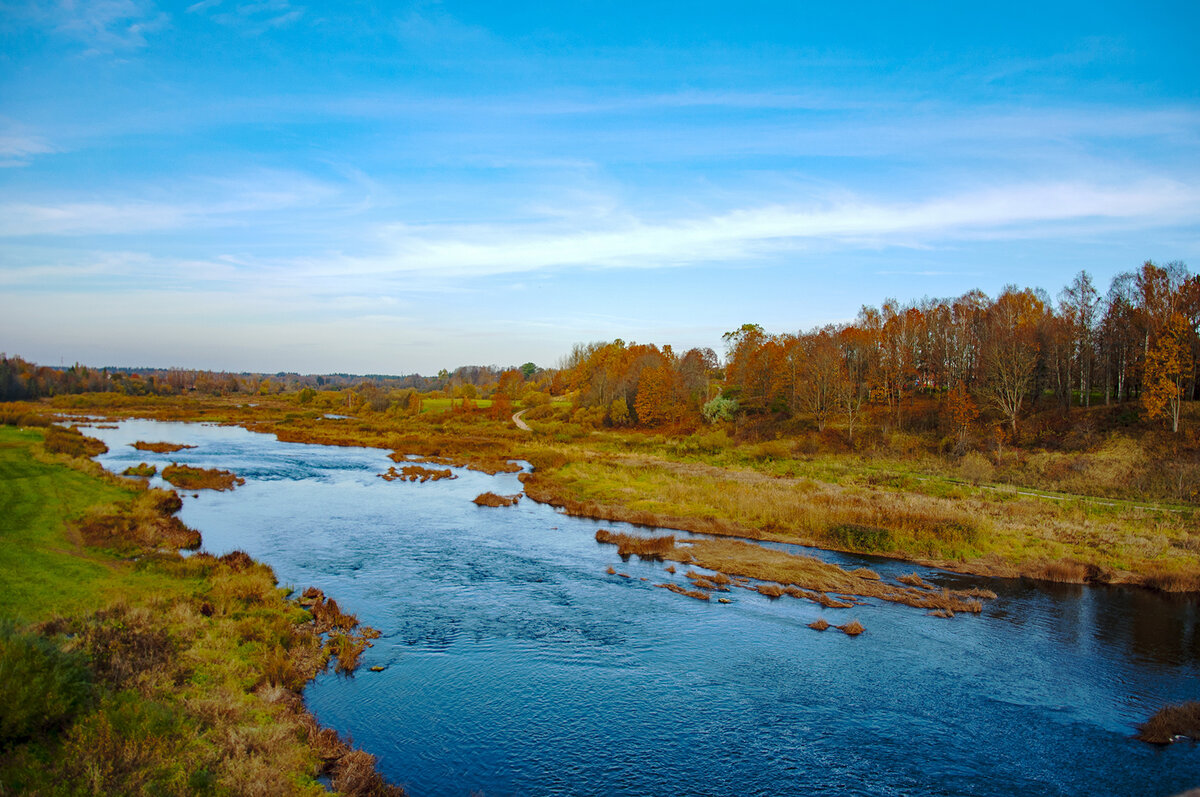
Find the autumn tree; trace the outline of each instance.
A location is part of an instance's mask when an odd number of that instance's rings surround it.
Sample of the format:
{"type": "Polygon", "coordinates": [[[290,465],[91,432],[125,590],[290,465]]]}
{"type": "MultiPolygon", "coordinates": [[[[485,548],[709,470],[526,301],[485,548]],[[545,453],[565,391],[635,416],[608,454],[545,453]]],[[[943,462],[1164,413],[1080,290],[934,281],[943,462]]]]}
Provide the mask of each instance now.
{"type": "Polygon", "coordinates": [[[948,419],[957,436],[960,449],[965,442],[970,427],[979,416],[979,410],[964,384],[960,383],[947,393],[944,408],[948,419]]]}
{"type": "Polygon", "coordinates": [[[1034,291],[1009,286],[988,310],[987,339],[982,353],[983,379],[981,390],[988,401],[1008,422],[1012,435],[1016,435],[1017,423],[1023,404],[1033,384],[1038,358],[1037,327],[1045,307],[1034,291]]]}
{"type": "Polygon", "coordinates": [[[1184,385],[1193,373],[1192,339],[1195,333],[1182,314],[1176,312],[1171,315],[1162,331],[1151,345],[1146,358],[1142,401],[1151,419],[1170,418],[1173,433],[1178,432],[1181,406],[1184,396],[1184,385]]]}

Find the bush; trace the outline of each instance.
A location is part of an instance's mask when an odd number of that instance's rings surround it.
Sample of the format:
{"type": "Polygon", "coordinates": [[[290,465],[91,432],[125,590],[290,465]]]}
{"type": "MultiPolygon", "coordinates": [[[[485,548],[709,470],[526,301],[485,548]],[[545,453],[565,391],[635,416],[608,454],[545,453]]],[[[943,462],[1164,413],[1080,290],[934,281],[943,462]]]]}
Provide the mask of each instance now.
{"type": "Polygon", "coordinates": [[[17,633],[8,625],[0,627],[0,748],[64,725],[92,700],[92,678],[83,655],[64,652],[49,639],[37,635],[17,633]]]}
{"type": "Polygon", "coordinates": [[[877,551],[889,549],[893,541],[891,532],[885,529],[857,524],[842,524],[830,530],[829,535],[832,540],[852,550],[865,551],[877,551]]]}

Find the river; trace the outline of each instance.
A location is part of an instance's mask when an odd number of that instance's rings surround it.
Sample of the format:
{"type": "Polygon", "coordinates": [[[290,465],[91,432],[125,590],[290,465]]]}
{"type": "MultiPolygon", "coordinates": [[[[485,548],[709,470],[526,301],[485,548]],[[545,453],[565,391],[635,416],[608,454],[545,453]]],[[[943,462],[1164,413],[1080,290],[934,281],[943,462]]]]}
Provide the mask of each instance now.
{"type": "Polygon", "coordinates": [[[701,602],[652,586],[673,579],[661,563],[621,562],[612,546],[594,541],[596,528],[629,528],[565,516],[527,499],[510,508],[479,508],[470,500],[482,492],[518,493],[518,477],[455,469],[457,479],[418,484],[378,478],[392,463],[381,450],[291,444],[234,427],[132,420],[111,429],[84,427],[111,447],[98,461],[115,472],[142,461],[232,469],[247,482],[232,492],[185,493],[181,519],[202,533],[204,549],[218,555],[239,548],[273,567],[282,585],[319,587],[382,634],[354,676],[322,675],[305,690],[306,703],[319,719],[379,758],[381,771],[414,795],[950,795],[1169,795],[1200,785],[1200,748],[1187,742],[1160,749],[1132,739],[1136,725],[1165,703],[1200,698],[1198,602],[1133,589],[1062,586],[967,577],[880,559],[804,550],[845,566],[870,566],[887,578],[915,571],[938,586],[984,586],[999,593],[978,616],[928,617],[920,610],[877,601],[851,609],[828,609],[789,597],[773,600],[741,589],[729,594],[733,603],[701,602]],[[806,627],[819,616],[838,624],[857,617],[868,630],[858,638],[806,627]],[[136,440],[186,443],[197,447],[163,456],[129,447],[136,440]],[[630,578],[605,573],[610,564],[630,578]]]}

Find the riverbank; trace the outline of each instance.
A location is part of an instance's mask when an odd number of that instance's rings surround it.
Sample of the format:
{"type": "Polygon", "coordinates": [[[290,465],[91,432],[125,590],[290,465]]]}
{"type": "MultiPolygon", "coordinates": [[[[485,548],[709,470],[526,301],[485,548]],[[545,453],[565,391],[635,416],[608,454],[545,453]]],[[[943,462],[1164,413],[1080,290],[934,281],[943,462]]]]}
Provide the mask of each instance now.
{"type": "Polygon", "coordinates": [[[0,426],[0,673],[0,703],[6,710],[0,729],[0,791],[7,793],[242,793],[250,783],[272,794],[324,794],[327,785],[344,794],[401,794],[379,777],[370,754],[350,748],[334,731],[320,727],[304,706],[300,690],[330,662],[330,645],[346,650],[345,634],[324,632],[356,624],[350,616],[316,618],[278,586],[273,571],[243,554],[179,556],[178,547],[198,542],[174,516],[179,499],[167,490],[151,490],[107,473],[92,460],[46,450],[43,430],[0,426]]]}
{"type": "MultiPolygon", "coordinates": [[[[225,423],[275,435],[282,441],[376,447],[493,473],[512,469],[510,459],[528,460],[535,468],[525,485],[528,496],[579,516],[881,556],[973,575],[1079,583],[1131,584],[1169,592],[1200,592],[1200,525],[1193,505],[1154,503],[1115,496],[1117,477],[1105,480],[1092,495],[1033,490],[1013,484],[969,481],[885,448],[866,455],[806,453],[782,440],[739,445],[717,430],[704,439],[624,431],[580,430],[551,419],[532,421],[530,433],[474,412],[428,413],[408,418],[378,413],[333,417],[305,408],[287,395],[255,398],[137,398],[97,394],[53,400],[60,411],[225,423]]],[[[1101,452],[1090,467],[1118,471],[1137,459],[1101,452]]],[[[7,405],[10,414],[46,410],[46,404],[7,405]]]]}

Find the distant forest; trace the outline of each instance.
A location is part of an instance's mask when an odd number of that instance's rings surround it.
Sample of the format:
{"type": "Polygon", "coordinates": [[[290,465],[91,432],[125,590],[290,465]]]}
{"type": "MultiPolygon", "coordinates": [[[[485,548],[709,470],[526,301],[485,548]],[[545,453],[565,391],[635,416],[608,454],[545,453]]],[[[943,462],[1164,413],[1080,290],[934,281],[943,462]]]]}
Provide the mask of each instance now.
{"type": "Polygon", "coordinates": [[[577,344],[555,369],[467,366],[434,377],[216,373],[185,370],[58,368],[33,365],[15,357],[0,357],[0,401],[92,391],[169,395],[194,391],[213,394],[354,389],[368,394],[374,411],[411,407],[411,392],[472,399],[494,397],[517,403],[532,393],[542,405],[548,396],[571,397],[575,421],[590,425],[653,427],[746,419],[804,420],[822,431],[833,421],[852,439],[867,410],[900,428],[915,400],[937,399],[940,421],[961,433],[983,419],[994,423],[998,435],[1018,436],[1021,419],[1032,410],[1136,402],[1148,417],[1177,432],[1183,404],[1198,397],[1197,365],[1200,360],[1200,279],[1179,262],[1160,266],[1148,261],[1138,269],[1118,274],[1103,295],[1084,270],[1053,298],[1044,290],[1010,286],[994,299],[976,289],[956,298],[884,302],[881,307],[863,306],[854,322],[774,335],[752,322],[723,335],[724,358],[708,347],[677,354],[671,347],[615,341],[577,344]]]}

